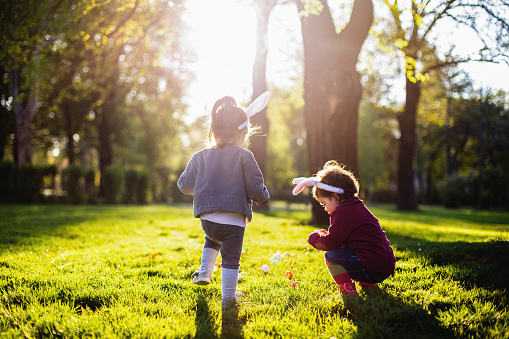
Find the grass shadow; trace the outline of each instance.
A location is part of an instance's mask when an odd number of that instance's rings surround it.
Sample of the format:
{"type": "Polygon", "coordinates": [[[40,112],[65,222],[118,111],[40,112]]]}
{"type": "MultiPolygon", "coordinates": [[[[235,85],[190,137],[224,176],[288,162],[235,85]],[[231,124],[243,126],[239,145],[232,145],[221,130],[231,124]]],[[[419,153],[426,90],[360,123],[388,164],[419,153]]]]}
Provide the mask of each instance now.
{"type": "Polygon", "coordinates": [[[210,299],[213,295],[205,291],[199,291],[198,294],[196,304],[196,312],[195,325],[196,329],[195,338],[223,338],[228,339],[243,338],[243,323],[239,317],[238,307],[222,308],[221,315],[221,331],[218,335],[218,329],[215,320],[216,315],[209,306],[210,299]]]}
{"type": "MultiPolygon", "coordinates": [[[[90,208],[84,208],[80,206],[67,206],[19,205],[12,206],[0,205],[0,245],[6,245],[15,246],[28,243],[32,240],[50,235],[70,239],[74,239],[79,236],[62,230],[54,232],[62,227],[66,227],[80,224],[84,222],[96,220],[98,215],[97,213],[92,213],[90,208]]],[[[0,247],[0,253],[5,247],[0,247]]]]}
{"type": "Polygon", "coordinates": [[[454,269],[450,270],[453,279],[459,281],[465,286],[470,288],[475,287],[479,287],[489,289],[508,289],[509,273],[509,241],[499,240],[492,240],[488,242],[466,242],[462,241],[446,242],[435,242],[423,239],[415,238],[411,238],[390,234],[391,243],[397,246],[398,250],[407,250],[417,255],[425,257],[430,265],[446,266],[450,266],[454,269]]]}
{"type": "Polygon", "coordinates": [[[382,289],[377,289],[372,291],[364,292],[357,296],[344,298],[345,309],[347,310],[347,316],[357,327],[357,331],[353,338],[449,338],[454,337],[453,332],[443,327],[434,315],[430,314],[419,305],[415,305],[408,303],[396,298],[382,289]]]}
{"type": "Polygon", "coordinates": [[[196,329],[195,338],[219,338],[216,332],[215,323],[213,317],[213,315],[210,310],[208,302],[208,298],[207,294],[199,290],[196,305],[196,314],[195,323],[196,329]]]}
{"type": "Polygon", "coordinates": [[[485,229],[484,224],[491,230],[504,231],[509,229],[509,214],[505,211],[475,211],[468,209],[448,209],[438,206],[421,206],[418,212],[414,211],[403,211],[397,210],[395,206],[391,205],[375,205],[369,207],[379,219],[383,219],[390,222],[397,222],[401,220],[427,224],[425,225],[447,225],[450,220],[457,224],[465,223],[469,225],[469,228],[476,229],[485,229]]]}
{"type": "Polygon", "coordinates": [[[220,338],[229,339],[244,338],[243,331],[243,324],[239,317],[238,310],[235,306],[231,308],[222,308],[222,327],[221,334],[220,338]]]}

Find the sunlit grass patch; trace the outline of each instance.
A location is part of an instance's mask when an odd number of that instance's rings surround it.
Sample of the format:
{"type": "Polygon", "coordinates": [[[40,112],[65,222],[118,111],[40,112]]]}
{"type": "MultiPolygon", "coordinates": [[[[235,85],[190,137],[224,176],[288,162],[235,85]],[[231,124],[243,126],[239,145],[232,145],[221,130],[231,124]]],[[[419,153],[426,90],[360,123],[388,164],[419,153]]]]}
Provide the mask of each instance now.
{"type": "Polygon", "coordinates": [[[361,291],[357,297],[343,298],[325,268],[322,253],[310,248],[305,240],[314,227],[308,224],[310,210],[285,210],[286,206],[256,214],[247,228],[241,265],[242,280],[237,289],[245,293],[237,310],[221,310],[221,268],[214,271],[211,284],[203,287],[191,284],[190,276],[199,265],[204,233],[189,206],[0,206],[0,334],[9,337],[147,337],[252,338],[293,337],[297,338],[410,337],[432,338],[449,337],[507,337],[509,333],[509,316],[507,310],[507,285],[509,250],[506,230],[509,214],[501,212],[451,211],[435,207],[423,207],[420,213],[397,213],[391,205],[370,207],[385,229],[398,259],[395,275],[383,282],[377,291],[361,291]],[[285,254],[279,263],[271,261],[272,254],[285,254]],[[260,268],[262,264],[270,264],[270,271],[265,275],[260,268]],[[300,281],[298,285],[291,287],[292,281],[300,281]],[[292,271],[292,280],[286,273],[292,271]]]}

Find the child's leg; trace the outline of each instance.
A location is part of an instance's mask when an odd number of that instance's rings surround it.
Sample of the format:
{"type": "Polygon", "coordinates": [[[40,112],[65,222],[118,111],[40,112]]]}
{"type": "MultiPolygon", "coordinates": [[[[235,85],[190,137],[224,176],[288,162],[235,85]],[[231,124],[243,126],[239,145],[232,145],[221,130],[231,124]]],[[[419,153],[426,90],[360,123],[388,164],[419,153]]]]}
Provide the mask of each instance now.
{"type": "Polygon", "coordinates": [[[326,258],[325,260],[326,265],[332,277],[340,289],[341,293],[346,294],[356,294],[355,284],[353,283],[349,274],[343,266],[330,263],[326,258]]]}
{"type": "Polygon", "coordinates": [[[235,300],[239,269],[243,243],[245,228],[237,226],[219,224],[207,221],[201,223],[208,236],[216,241],[221,240],[222,274],[222,302],[223,306],[228,307],[234,304],[235,300]]]}
{"type": "Polygon", "coordinates": [[[330,273],[337,285],[339,286],[341,293],[346,294],[352,295],[357,293],[355,286],[350,275],[348,271],[349,267],[347,265],[349,257],[356,254],[354,251],[347,249],[338,249],[326,252],[325,257],[325,262],[330,273]]]}
{"type": "Polygon", "coordinates": [[[222,303],[224,307],[228,307],[234,304],[236,297],[236,287],[237,287],[240,262],[245,228],[236,226],[228,226],[231,230],[231,234],[227,239],[223,240],[223,244],[221,248],[222,266],[222,303]]]}
{"type": "Polygon", "coordinates": [[[239,269],[229,269],[222,267],[222,307],[230,307],[234,305],[236,298],[236,290],[238,279],[239,269]]]}
{"type": "Polygon", "coordinates": [[[330,263],[325,257],[325,262],[328,269],[332,277],[337,284],[340,285],[347,283],[351,283],[352,282],[351,278],[349,274],[343,266],[330,263]]]}
{"type": "Polygon", "coordinates": [[[217,259],[221,245],[211,240],[206,236],[205,239],[205,243],[202,252],[201,265],[199,269],[193,274],[193,278],[192,282],[199,285],[205,285],[209,284],[214,268],[215,263],[217,259]]]}

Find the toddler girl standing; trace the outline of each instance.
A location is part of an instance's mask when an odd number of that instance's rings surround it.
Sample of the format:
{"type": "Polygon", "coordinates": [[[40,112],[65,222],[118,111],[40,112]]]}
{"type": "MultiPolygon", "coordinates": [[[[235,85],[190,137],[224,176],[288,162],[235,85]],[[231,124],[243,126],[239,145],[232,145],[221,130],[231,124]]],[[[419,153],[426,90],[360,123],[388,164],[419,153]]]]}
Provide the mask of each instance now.
{"type": "Polygon", "coordinates": [[[352,295],[357,293],[355,285],[352,280],[358,281],[363,289],[371,289],[394,273],[396,260],[389,242],[378,221],[358,197],[359,185],[353,174],[340,166],[334,161],[330,161],[325,164],[323,169],[317,173],[316,177],[308,178],[296,178],[293,182],[297,185],[294,190],[294,194],[298,194],[305,186],[314,186],[312,190],[313,196],[325,209],[330,215],[330,225],[328,231],[323,229],[312,232],[307,240],[310,245],[319,250],[325,251],[325,263],[332,277],[339,287],[342,294],[352,295]]]}
{"type": "MultiPolygon", "coordinates": [[[[233,98],[226,96],[216,101],[211,113],[211,119],[208,140],[209,147],[205,148],[194,154],[178,181],[178,187],[185,194],[193,195],[193,210],[195,218],[200,218],[205,237],[200,267],[193,275],[192,283],[203,285],[209,284],[216,260],[220,250],[222,259],[222,303],[225,308],[234,304],[244,235],[246,223],[252,220],[252,201],[259,205],[269,204],[269,193],[264,183],[262,174],[252,153],[243,147],[249,136],[248,115],[236,103],[233,98]]],[[[267,94],[262,108],[266,105],[267,94]]]]}

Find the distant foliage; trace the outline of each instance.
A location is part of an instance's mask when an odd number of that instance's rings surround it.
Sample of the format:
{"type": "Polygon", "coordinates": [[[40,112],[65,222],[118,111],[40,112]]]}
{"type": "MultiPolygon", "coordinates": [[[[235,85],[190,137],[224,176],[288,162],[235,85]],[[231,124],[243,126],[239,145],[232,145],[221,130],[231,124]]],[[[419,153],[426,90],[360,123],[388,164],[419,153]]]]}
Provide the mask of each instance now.
{"type": "Polygon", "coordinates": [[[129,204],[146,204],[148,200],[147,196],[149,184],[149,174],[143,171],[132,170],[134,169],[125,171],[125,192],[123,202],[129,204]]]}
{"type": "Polygon", "coordinates": [[[7,203],[14,202],[15,198],[15,167],[14,163],[6,161],[0,161],[0,203],[7,203]]]}
{"type": "Polygon", "coordinates": [[[138,172],[135,170],[127,170],[125,173],[125,192],[123,202],[129,204],[133,204],[135,200],[135,191],[137,182],[138,172]]]}
{"type": "Polygon", "coordinates": [[[481,206],[485,208],[494,207],[509,207],[509,173],[501,167],[493,167],[488,169],[484,172],[483,179],[483,206],[481,206]]]}
{"type": "Polygon", "coordinates": [[[103,190],[101,193],[104,198],[106,203],[111,204],[116,204],[121,202],[122,192],[124,181],[124,170],[119,166],[114,164],[107,167],[104,172],[102,179],[101,177],[103,190]]]}
{"type": "Polygon", "coordinates": [[[148,191],[150,179],[148,173],[143,171],[139,171],[138,174],[135,196],[136,196],[136,203],[139,204],[146,204],[148,201],[148,191]]]}
{"type": "Polygon", "coordinates": [[[1,161],[0,164],[0,202],[5,203],[40,203],[47,202],[43,194],[43,190],[46,186],[46,183],[54,183],[54,178],[57,172],[55,165],[38,166],[27,163],[20,167],[16,167],[12,162],[1,161]]]}
{"type": "Polygon", "coordinates": [[[68,202],[75,204],[82,203],[83,199],[81,183],[83,176],[83,169],[78,165],[68,165],[68,167],[62,171],[62,186],[63,190],[67,191],[68,202]]]}
{"type": "Polygon", "coordinates": [[[466,176],[458,175],[454,175],[445,179],[441,186],[441,196],[444,207],[451,208],[458,208],[463,205],[470,205],[474,203],[473,194],[473,183],[471,178],[466,176]]]}
{"type": "Polygon", "coordinates": [[[96,193],[95,184],[96,170],[93,168],[89,168],[85,170],[84,170],[83,174],[85,185],[85,192],[88,197],[88,201],[90,202],[94,202],[95,200],[96,193]]]}

